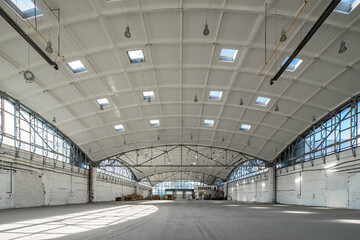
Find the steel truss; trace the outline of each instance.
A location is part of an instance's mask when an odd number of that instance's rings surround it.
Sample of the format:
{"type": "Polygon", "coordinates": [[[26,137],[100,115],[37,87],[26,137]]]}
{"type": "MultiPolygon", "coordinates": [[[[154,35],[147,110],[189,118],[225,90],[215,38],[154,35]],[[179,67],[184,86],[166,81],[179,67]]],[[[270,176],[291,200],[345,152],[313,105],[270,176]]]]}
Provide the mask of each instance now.
{"type": "Polygon", "coordinates": [[[360,105],[360,97],[356,96],[335,110],[330,113],[314,124],[302,134],[298,137],[279,154],[276,159],[277,168],[281,168],[308,161],[311,161],[312,165],[314,165],[314,159],[322,157],[324,164],[328,155],[334,154],[339,161],[339,152],[351,149],[354,157],[357,155],[355,150],[359,145],[359,134],[358,129],[360,105]]]}
{"type": "Polygon", "coordinates": [[[43,160],[43,164],[50,164],[54,167],[59,167],[58,165],[63,168],[68,164],[81,168],[87,168],[91,165],[91,161],[89,157],[73,142],[64,134],[52,124],[43,118],[38,114],[11,97],[4,92],[0,91],[0,103],[1,101],[0,118],[1,123],[0,134],[0,145],[5,144],[14,147],[15,153],[15,157],[19,157],[20,150],[30,153],[30,161],[33,161],[35,155],[40,155],[43,160]],[[11,130],[13,126],[13,132],[5,131],[8,125],[11,130]],[[6,115],[9,119],[13,118],[13,122],[7,121],[6,115]]]}
{"type": "MultiPolygon", "coordinates": [[[[247,162],[257,158],[251,155],[228,149],[208,146],[194,145],[179,144],[175,145],[165,145],[138,149],[118,154],[98,162],[94,165],[101,169],[107,169],[107,171],[116,172],[116,168],[125,167],[134,175],[129,178],[140,181],[164,173],[198,173],[205,174],[212,177],[207,179],[207,183],[211,183],[215,178],[219,177],[225,181],[229,173],[243,162],[247,162]],[[221,172],[222,177],[218,176],[221,172]]],[[[259,167],[259,163],[254,161],[254,167],[259,167]]],[[[155,180],[156,183],[161,180],[155,180]]]]}

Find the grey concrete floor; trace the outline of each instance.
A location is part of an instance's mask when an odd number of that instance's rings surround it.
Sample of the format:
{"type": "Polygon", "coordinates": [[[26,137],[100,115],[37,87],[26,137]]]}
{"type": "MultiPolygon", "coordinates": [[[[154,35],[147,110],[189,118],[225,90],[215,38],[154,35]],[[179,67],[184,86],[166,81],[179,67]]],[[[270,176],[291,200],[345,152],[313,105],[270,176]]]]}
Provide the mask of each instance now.
{"type": "Polygon", "coordinates": [[[360,239],[360,211],[337,209],[269,204],[255,204],[226,201],[151,201],[102,203],[49,207],[5,210],[0,210],[0,239],[82,239],[92,239],[157,240],[194,239],[198,240],[207,239],[216,239],[223,240],[242,239],[246,240],[255,239],[324,239],[328,240],[335,239],[360,239]]]}

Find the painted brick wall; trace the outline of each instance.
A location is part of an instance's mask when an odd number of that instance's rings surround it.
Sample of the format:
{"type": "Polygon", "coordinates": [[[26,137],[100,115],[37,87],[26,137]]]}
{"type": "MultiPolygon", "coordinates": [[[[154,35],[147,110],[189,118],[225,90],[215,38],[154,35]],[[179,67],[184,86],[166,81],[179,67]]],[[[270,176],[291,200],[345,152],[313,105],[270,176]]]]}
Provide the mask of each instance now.
{"type": "Polygon", "coordinates": [[[313,161],[313,165],[309,162],[277,170],[277,176],[276,180],[277,184],[277,202],[287,204],[293,204],[313,206],[336,207],[341,208],[360,209],[360,174],[357,169],[360,162],[358,155],[359,149],[357,149],[356,157],[351,150],[347,151],[341,152],[338,160],[334,154],[325,158],[325,164],[323,159],[317,159],[313,161]]]}
{"type": "Polygon", "coordinates": [[[256,202],[269,203],[274,202],[274,193],[273,189],[274,169],[270,168],[268,172],[257,176],[230,183],[228,186],[228,192],[230,197],[235,201],[252,202],[256,202]]]}

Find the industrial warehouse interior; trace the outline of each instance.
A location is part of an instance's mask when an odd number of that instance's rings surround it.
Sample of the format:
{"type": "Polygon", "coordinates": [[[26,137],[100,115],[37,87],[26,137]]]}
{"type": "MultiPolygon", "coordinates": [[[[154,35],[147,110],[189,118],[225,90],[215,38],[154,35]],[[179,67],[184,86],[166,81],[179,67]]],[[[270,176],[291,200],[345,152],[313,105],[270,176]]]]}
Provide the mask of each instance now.
{"type": "Polygon", "coordinates": [[[126,240],[193,239],[218,240],[253,239],[360,239],[360,0],[22,0],[0,0],[0,239],[122,239],[126,240]]]}

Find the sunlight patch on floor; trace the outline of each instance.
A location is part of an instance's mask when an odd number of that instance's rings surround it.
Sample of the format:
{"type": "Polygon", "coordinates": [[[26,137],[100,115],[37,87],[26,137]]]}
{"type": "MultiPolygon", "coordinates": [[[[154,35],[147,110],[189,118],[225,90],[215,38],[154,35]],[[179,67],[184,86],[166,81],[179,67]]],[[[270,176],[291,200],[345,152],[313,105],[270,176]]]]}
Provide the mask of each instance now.
{"type": "Polygon", "coordinates": [[[123,205],[125,206],[107,208],[62,215],[53,216],[39,219],[35,219],[0,225],[0,230],[1,240],[20,239],[52,239],[66,236],[104,227],[122,223],[150,215],[158,211],[158,207],[151,205],[123,205]]]}

